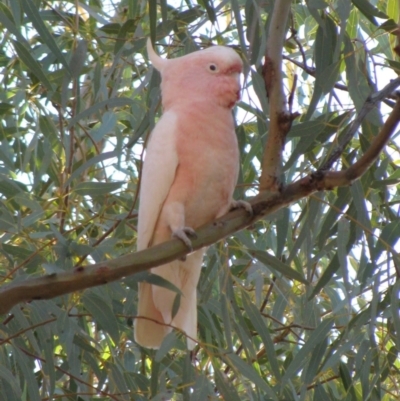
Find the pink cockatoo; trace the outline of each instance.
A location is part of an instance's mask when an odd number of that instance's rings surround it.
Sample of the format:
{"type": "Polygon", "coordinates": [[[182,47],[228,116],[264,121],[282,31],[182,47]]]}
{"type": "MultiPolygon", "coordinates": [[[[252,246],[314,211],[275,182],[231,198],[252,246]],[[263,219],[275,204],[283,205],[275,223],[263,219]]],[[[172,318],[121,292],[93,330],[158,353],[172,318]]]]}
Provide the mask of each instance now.
{"type": "MultiPolygon", "coordinates": [[[[152,132],[147,149],[142,173],[138,225],[137,249],[142,250],[154,245],[170,240],[171,236],[179,238],[190,248],[190,238],[196,228],[221,216],[233,207],[243,206],[251,211],[249,204],[231,199],[239,172],[239,154],[232,113],[232,109],[241,94],[239,76],[242,70],[242,60],[235,51],[227,47],[215,46],[174,59],[163,59],[155,53],[149,40],[147,46],[148,55],[153,65],[161,74],[161,82],[163,114],[152,132]]],[[[180,307],[173,317],[172,312],[176,293],[164,287],[143,283],[139,283],[138,317],[135,322],[135,339],[140,345],[151,348],[158,348],[167,334],[175,327],[187,334],[187,348],[193,349],[197,335],[197,304],[196,289],[200,274],[204,248],[189,254],[185,260],[177,260],[152,269],[151,272],[164,278],[181,290],[180,307]]]]}

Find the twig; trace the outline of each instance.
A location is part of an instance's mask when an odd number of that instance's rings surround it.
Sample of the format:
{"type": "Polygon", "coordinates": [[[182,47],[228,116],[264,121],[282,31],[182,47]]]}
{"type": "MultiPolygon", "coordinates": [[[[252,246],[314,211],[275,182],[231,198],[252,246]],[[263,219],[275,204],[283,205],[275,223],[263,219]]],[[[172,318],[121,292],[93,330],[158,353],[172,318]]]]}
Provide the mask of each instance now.
{"type": "MultiPolygon", "coordinates": [[[[59,371],[78,382],[83,384],[93,389],[98,393],[100,394],[116,401],[122,401],[116,395],[109,393],[98,388],[78,377],[58,366],[55,366],[55,369],[59,371]]],[[[32,353],[25,348],[18,346],[17,347],[18,349],[25,354],[35,359],[45,363],[46,361],[45,359],[39,356],[32,353]]]]}
{"type": "MultiPolygon", "coordinates": [[[[316,70],[314,67],[310,67],[298,61],[287,56],[283,55],[283,59],[287,60],[302,69],[311,76],[315,77],[316,70]]],[[[345,84],[335,83],[333,88],[348,92],[348,88],[345,84]]],[[[385,98],[381,100],[390,107],[391,107],[395,106],[393,102],[386,98],[385,98]]],[[[393,94],[389,94],[387,98],[393,98],[393,94]]],[[[383,67],[387,67],[386,65],[382,65],[383,67]]]]}
{"type": "MultiPolygon", "coordinates": [[[[330,185],[334,187],[348,185],[355,180],[361,177],[376,159],[394,131],[400,119],[400,102],[398,99],[391,113],[379,133],[374,139],[370,146],[357,162],[345,170],[339,171],[330,171],[325,174],[325,178],[324,189],[329,189],[330,185]]],[[[397,81],[397,85],[400,85],[400,77],[394,81],[397,81]]],[[[324,170],[320,169],[317,172],[317,174],[324,170]]]]}
{"type": "Polygon", "coordinates": [[[296,89],[298,77],[297,74],[294,74],[292,87],[289,94],[288,101],[289,113],[292,114],[293,109],[293,105],[294,97],[296,89]]]}
{"type": "Polygon", "coordinates": [[[349,125],[346,133],[342,137],[339,145],[333,152],[330,157],[319,169],[320,170],[325,171],[331,169],[333,165],[338,159],[342,153],[345,148],[354,136],[362,123],[367,114],[375,108],[377,104],[392,93],[400,84],[400,77],[393,80],[380,91],[375,93],[368,97],[360,111],[354,121],[349,125]]]}

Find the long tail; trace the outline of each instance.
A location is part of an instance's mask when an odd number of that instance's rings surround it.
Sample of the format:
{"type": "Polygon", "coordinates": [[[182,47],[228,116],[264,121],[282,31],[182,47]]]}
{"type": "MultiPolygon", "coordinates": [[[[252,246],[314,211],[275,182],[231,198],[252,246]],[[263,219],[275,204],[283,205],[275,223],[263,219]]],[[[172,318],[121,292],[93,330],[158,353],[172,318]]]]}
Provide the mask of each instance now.
{"type": "Polygon", "coordinates": [[[139,284],[139,293],[138,316],[135,322],[135,340],[141,345],[150,348],[159,348],[165,336],[172,330],[171,326],[175,327],[185,332],[187,336],[187,345],[189,349],[193,349],[196,343],[197,337],[197,300],[196,289],[200,274],[204,250],[202,249],[187,256],[185,261],[174,261],[165,265],[152,269],[152,273],[159,275],[173,284],[181,290],[182,294],[180,301],[180,306],[176,315],[172,319],[172,309],[176,293],[163,287],[144,283],[139,284]]]}

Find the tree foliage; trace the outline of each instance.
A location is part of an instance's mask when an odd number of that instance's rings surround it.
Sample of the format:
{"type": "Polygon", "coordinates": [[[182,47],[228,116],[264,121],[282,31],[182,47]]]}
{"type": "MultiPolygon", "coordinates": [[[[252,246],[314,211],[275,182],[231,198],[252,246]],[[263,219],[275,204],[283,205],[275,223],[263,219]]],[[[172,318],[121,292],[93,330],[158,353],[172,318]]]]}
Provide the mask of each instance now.
{"type": "MultiPolygon", "coordinates": [[[[14,291],[37,276],[49,280],[107,260],[134,260],[135,254],[138,192],[145,142],[160,113],[159,75],[150,67],[145,50],[146,37],[153,38],[162,56],[175,57],[214,43],[235,47],[245,62],[242,98],[235,110],[241,157],[241,171],[235,197],[253,197],[261,189],[281,196],[288,184],[323,173],[349,170],[371,149],[394,111],[396,100],[384,87],[400,73],[396,28],[400,12],[398,0],[293,0],[288,22],[284,27],[283,63],[279,70],[267,69],[271,48],[267,46],[274,7],[287,1],[236,0],[226,1],[123,0],[119,2],[88,0],[77,2],[46,0],[2,0],[0,7],[0,231],[0,293],[11,285],[14,291]],[[289,115],[281,162],[268,185],[265,144],[274,150],[271,132],[277,104],[271,90],[280,70],[289,115]]],[[[318,187],[307,196],[287,196],[290,206],[254,219],[253,224],[208,248],[198,289],[199,343],[192,354],[186,352],[183,334],[173,330],[158,351],[139,348],[132,337],[139,280],[169,286],[145,271],[105,285],[68,293],[57,298],[20,303],[2,315],[0,330],[0,393],[5,400],[194,400],[399,400],[400,315],[399,196],[400,170],[398,136],[396,131],[369,170],[350,186],[318,187]]]]}

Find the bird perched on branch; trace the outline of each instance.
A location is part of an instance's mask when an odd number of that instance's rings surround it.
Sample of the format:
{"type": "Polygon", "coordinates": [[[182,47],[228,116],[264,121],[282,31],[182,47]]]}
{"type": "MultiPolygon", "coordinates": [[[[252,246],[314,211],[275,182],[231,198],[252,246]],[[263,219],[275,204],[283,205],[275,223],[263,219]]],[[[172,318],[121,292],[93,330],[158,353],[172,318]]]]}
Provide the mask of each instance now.
{"type": "MultiPolygon", "coordinates": [[[[147,149],[142,173],[138,225],[137,249],[142,250],[169,240],[173,237],[180,238],[190,249],[191,243],[190,238],[196,228],[221,216],[234,207],[242,206],[251,211],[250,205],[241,201],[234,201],[232,197],[239,171],[239,154],[232,113],[232,109],[240,96],[240,85],[239,76],[242,70],[242,60],[233,49],[221,46],[212,47],[173,59],[164,59],[156,54],[149,39],[146,50],[153,65],[160,73],[162,80],[161,86],[163,114],[152,132],[147,149]]],[[[204,248],[189,254],[185,260],[176,260],[150,270],[172,283],[181,291],[179,307],[173,315],[174,303],[178,293],[164,287],[146,283],[139,283],[138,317],[135,322],[135,339],[140,345],[151,348],[158,348],[173,325],[186,333],[188,349],[193,349],[197,336],[197,304],[196,289],[200,274],[204,248]]]]}

